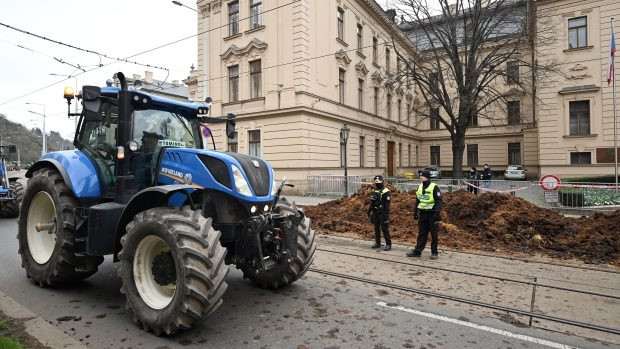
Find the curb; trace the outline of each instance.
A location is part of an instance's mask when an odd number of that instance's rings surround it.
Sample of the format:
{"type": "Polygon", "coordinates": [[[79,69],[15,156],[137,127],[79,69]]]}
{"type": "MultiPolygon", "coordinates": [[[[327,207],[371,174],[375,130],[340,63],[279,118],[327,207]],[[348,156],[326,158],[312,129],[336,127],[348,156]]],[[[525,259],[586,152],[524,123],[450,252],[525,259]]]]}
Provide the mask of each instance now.
{"type": "Polygon", "coordinates": [[[26,332],[37,340],[43,345],[51,348],[58,349],[62,348],[69,349],[88,349],[85,345],[76,340],[63,332],[55,326],[50,324],[44,319],[38,316],[1,291],[0,292],[0,311],[8,317],[18,320],[24,320],[23,324],[26,332]]]}

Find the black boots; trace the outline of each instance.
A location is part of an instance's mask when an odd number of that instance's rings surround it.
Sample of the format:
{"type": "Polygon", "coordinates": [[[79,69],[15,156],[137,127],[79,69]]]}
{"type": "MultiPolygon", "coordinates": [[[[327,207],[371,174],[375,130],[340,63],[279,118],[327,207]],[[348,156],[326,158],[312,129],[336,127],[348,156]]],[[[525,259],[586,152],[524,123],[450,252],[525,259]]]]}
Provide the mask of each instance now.
{"type": "Polygon", "coordinates": [[[411,250],[411,251],[406,253],[406,256],[409,257],[421,257],[421,253],[419,252],[414,251],[416,250],[411,250]]]}
{"type": "Polygon", "coordinates": [[[391,244],[386,244],[385,249],[384,247],[384,251],[390,251],[391,249],[391,244]]]}
{"type": "Polygon", "coordinates": [[[374,249],[381,248],[382,245],[380,243],[376,243],[371,247],[374,249]]]}

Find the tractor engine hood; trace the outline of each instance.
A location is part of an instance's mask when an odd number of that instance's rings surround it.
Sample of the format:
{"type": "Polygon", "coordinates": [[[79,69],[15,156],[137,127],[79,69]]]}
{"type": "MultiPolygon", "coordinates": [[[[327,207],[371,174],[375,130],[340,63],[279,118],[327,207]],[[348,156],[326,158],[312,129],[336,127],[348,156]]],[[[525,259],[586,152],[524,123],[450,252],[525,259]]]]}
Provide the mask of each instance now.
{"type": "Polygon", "coordinates": [[[158,184],[184,184],[191,185],[199,189],[211,189],[226,193],[246,202],[268,202],[274,199],[275,186],[273,168],[265,161],[256,157],[230,152],[214,151],[199,149],[175,148],[165,148],[162,153],[158,174],[158,184]]]}

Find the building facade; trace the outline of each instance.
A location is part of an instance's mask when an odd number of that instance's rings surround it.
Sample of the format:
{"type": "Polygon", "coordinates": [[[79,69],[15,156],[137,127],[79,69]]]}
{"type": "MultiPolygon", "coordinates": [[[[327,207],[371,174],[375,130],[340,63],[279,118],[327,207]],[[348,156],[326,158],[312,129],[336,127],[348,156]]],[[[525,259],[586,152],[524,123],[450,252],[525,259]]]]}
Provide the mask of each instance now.
{"type": "Polygon", "coordinates": [[[539,47],[538,59],[543,62],[548,61],[560,62],[564,74],[557,74],[550,79],[553,83],[541,84],[537,90],[542,105],[537,112],[540,168],[543,173],[555,173],[565,177],[614,175],[612,86],[607,83],[607,68],[611,39],[611,17],[620,18],[620,2],[613,0],[598,0],[577,2],[565,0],[537,0],[539,14],[545,14],[539,20],[551,20],[557,28],[558,39],[553,44],[539,47]]]}
{"type": "Polygon", "coordinates": [[[320,1],[267,1],[245,0],[224,2],[203,0],[197,2],[201,17],[198,32],[208,32],[199,38],[199,66],[186,81],[190,89],[190,99],[202,100],[206,91],[213,101],[211,116],[233,113],[237,116],[237,138],[230,140],[225,138],[223,130],[215,125],[213,131],[217,147],[263,157],[272,164],[279,178],[284,176],[293,180],[305,180],[309,174],[343,174],[344,146],[340,140],[340,131],[345,123],[350,130],[347,146],[347,166],[351,175],[401,175],[421,166],[416,151],[419,147],[420,140],[407,115],[407,107],[411,108],[412,91],[385,85],[389,72],[398,65],[395,53],[390,55],[387,43],[396,35],[401,49],[413,54],[414,47],[373,1],[342,0],[320,1]]]}
{"type": "MultiPolygon", "coordinates": [[[[198,64],[186,81],[190,100],[199,101],[208,96],[213,100],[211,116],[219,116],[234,113],[237,117],[237,138],[227,139],[221,126],[212,125],[217,148],[263,157],[273,165],[278,178],[286,177],[300,182],[312,174],[343,174],[345,146],[349,174],[367,176],[378,174],[398,176],[432,164],[449,171],[452,165],[452,150],[449,134],[428,119],[421,119],[416,111],[431,106],[421,105],[415,88],[391,83],[391,78],[401,63],[393,49],[415,56],[416,48],[388,15],[372,0],[268,0],[198,0],[198,64]],[[340,130],[345,123],[351,131],[346,145],[340,141],[340,130]]],[[[494,123],[481,118],[468,130],[463,166],[480,166],[488,162],[494,170],[502,170],[509,164],[524,164],[530,177],[548,173],[567,176],[613,172],[613,165],[598,162],[610,158],[607,149],[611,146],[611,97],[604,78],[609,37],[608,17],[620,7],[612,0],[596,0],[585,4],[559,0],[540,0],[538,7],[558,7],[559,35],[565,35],[564,44],[568,41],[568,18],[587,16],[587,47],[550,47],[534,59],[545,60],[548,55],[573,63],[567,68],[574,74],[558,81],[561,86],[536,86],[536,104],[532,97],[518,91],[511,94],[506,106],[495,111],[494,123]],[[590,133],[572,135],[569,115],[583,115],[589,109],[590,133]],[[592,167],[584,165],[589,151],[592,167]],[[575,158],[580,164],[570,164],[575,158]]],[[[501,69],[512,70],[517,77],[527,78],[531,73],[509,63],[501,69]]],[[[512,89],[509,81],[501,81],[506,92],[512,89]]],[[[524,50],[523,55],[530,58],[531,52],[524,50]]]]}

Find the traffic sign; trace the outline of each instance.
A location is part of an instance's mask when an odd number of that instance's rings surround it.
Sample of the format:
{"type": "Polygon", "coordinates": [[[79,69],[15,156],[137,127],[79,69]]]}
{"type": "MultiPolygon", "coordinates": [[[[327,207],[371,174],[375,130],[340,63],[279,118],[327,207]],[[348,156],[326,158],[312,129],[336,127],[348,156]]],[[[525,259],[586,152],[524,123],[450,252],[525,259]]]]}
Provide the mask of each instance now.
{"type": "Polygon", "coordinates": [[[561,183],[560,178],[554,175],[544,175],[540,180],[540,185],[542,189],[548,191],[552,191],[556,190],[560,187],[561,183]]]}

